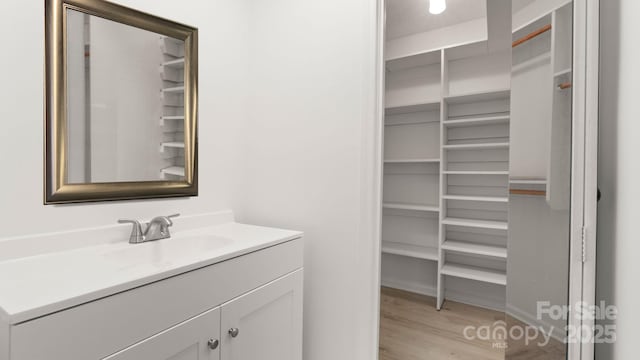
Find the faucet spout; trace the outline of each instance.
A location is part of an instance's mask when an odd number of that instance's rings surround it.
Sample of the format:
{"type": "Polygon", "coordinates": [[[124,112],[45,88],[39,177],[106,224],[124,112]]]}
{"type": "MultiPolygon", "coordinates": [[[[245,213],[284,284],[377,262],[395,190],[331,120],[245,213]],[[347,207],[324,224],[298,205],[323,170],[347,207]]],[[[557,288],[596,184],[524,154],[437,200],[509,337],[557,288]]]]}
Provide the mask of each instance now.
{"type": "Polygon", "coordinates": [[[171,236],[169,229],[173,224],[171,218],[179,216],[179,214],[173,214],[175,215],[163,216],[159,216],[152,219],[146,226],[145,231],[142,230],[143,226],[138,220],[121,219],[117,221],[120,223],[131,223],[133,226],[129,241],[129,242],[133,244],[156,240],[165,239],[171,236]]]}

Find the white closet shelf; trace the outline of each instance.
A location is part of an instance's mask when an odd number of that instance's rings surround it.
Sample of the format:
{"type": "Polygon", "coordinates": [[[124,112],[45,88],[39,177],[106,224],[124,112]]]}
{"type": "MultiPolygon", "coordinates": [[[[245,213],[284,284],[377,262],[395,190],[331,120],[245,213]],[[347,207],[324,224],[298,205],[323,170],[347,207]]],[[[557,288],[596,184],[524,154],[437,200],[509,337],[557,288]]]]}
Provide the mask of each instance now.
{"type": "Polygon", "coordinates": [[[509,143],[479,143],[477,144],[469,144],[449,145],[445,145],[442,147],[446,150],[472,150],[495,149],[509,149],[509,143]]]}
{"type": "Polygon", "coordinates": [[[391,72],[413,68],[427,66],[441,63],[441,49],[431,51],[415,53],[385,59],[385,66],[387,71],[391,72]]]}
{"type": "Polygon", "coordinates": [[[178,176],[183,176],[185,175],[185,171],[184,167],[174,166],[160,170],[164,174],[166,174],[178,176]]]}
{"type": "Polygon", "coordinates": [[[504,176],[509,175],[509,171],[444,171],[443,174],[448,175],[506,175],[504,176]]]}
{"type": "Polygon", "coordinates": [[[501,124],[508,123],[510,119],[510,115],[504,115],[502,116],[476,117],[472,118],[458,119],[448,120],[443,122],[444,126],[449,127],[459,127],[480,125],[484,125],[501,124]]]}
{"type": "Polygon", "coordinates": [[[554,77],[559,77],[573,73],[571,68],[567,68],[569,69],[566,69],[559,71],[554,74],[554,77]]]}
{"type": "Polygon", "coordinates": [[[433,111],[439,110],[440,106],[440,101],[435,99],[434,100],[421,103],[407,104],[396,104],[390,105],[385,107],[385,115],[394,115],[412,113],[422,112],[433,111]]]}
{"type": "Polygon", "coordinates": [[[184,148],[185,146],[186,145],[182,142],[163,142],[165,143],[161,143],[161,152],[164,152],[165,148],[184,148]]]}
{"type": "Polygon", "coordinates": [[[530,185],[546,185],[548,180],[544,179],[509,179],[509,183],[511,184],[530,185]]]}
{"type": "Polygon", "coordinates": [[[482,101],[486,101],[502,99],[506,99],[510,98],[510,89],[495,89],[497,90],[492,90],[472,92],[463,94],[459,94],[451,95],[444,97],[445,101],[449,104],[454,104],[473,103],[482,101]]]}
{"type": "Polygon", "coordinates": [[[388,209],[409,210],[418,211],[435,212],[439,212],[440,210],[438,206],[432,205],[409,204],[407,203],[384,203],[382,208],[388,209]]]}
{"type": "Polygon", "coordinates": [[[499,202],[506,203],[509,201],[508,197],[485,196],[478,196],[456,195],[443,195],[443,199],[448,200],[472,201],[487,202],[499,202]]]}
{"type": "Polygon", "coordinates": [[[445,263],[440,272],[445,275],[473,280],[501,285],[506,285],[507,281],[506,273],[495,270],[482,268],[471,266],[455,264],[447,264],[445,263]]]}
{"type": "Polygon", "coordinates": [[[504,221],[494,221],[488,220],[468,219],[447,217],[442,220],[442,224],[447,225],[467,227],[489,229],[504,230],[508,230],[508,223],[504,221]]]}
{"type": "Polygon", "coordinates": [[[428,260],[438,261],[438,249],[434,247],[429,247],[388,241],[382,240],[382,253],[392,254],[415,258],[428,260]]]}
{"type": "Polygon", "coordinates": [[[185,59],[183,58],[179,58],[179,59],[168,61],[163,63],[162,66],[178,68],[183,68],[185,63],[185,59]]]}
{"type": "Polygon", "coordinates": [[[180,93],[184,92],[185,89],[184,86],[176,86],[178,87],[173,87],[162,89],[162,92],[169,93],[180,93]]]}
{"type": "Polygon", "coordinates": [[[440,121],[438,120],[432,120],[418,121],[413,120],[409,121],[401,121],[386,123],[386,121],[384,125],[385,127],[398,126],[408,126],[413,125],[428,124],[430,123],[439,125],[440,121]]]}
{"type": "Polygon", "coordinates": [[[507,248],[505,247],[496,246],[479,244],[461,241],[447,240],[442,244],[442,249],[447,251],[451,251],[469,254],[502,258],[507,258],[507,248]]]}
{"type": "Polygon", "coordinates": [[[172,41],[177,43],[182,42],[184,41],[182,40],[168,36],[162,35],[160,37],[161,40],[172,41]]]}
{"type": "MultiPolygon", "coordinates": [[[[184,120],[184,116],[161,116],[160,119],[160,126],[164,127],[166,122],[169,121],[174,122],[176,120],[184,120]]],[[[180,131],[184,131],[182,130],[177,130],[180,131]]]]}
{"type": "Polygon", "coordinates": [[[441,159],[435,158],[419,158],[413,159],[408,158],[404,159],[388,159],[384,160],[384,163],[393,164],[402,164],[407,163],[405,164],[416,163],[439,163],[441,159]]]}

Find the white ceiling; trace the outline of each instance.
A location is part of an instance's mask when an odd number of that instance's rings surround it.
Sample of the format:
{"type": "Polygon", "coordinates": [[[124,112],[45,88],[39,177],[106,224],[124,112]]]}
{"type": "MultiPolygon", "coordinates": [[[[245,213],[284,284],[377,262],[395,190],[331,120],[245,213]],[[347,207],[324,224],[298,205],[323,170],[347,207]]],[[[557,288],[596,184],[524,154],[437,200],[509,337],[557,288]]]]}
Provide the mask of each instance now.
{"type": "Polygon", "coordinates": [[[436,15],[430,14],[428,10],[429,4],[429,0],[387,0],[387,39],[392,39],[457,24],[476,19],[486,17],[486,1],[482,0],[446,0],[447,4],[447,8],[442,14],[436,15]]]}

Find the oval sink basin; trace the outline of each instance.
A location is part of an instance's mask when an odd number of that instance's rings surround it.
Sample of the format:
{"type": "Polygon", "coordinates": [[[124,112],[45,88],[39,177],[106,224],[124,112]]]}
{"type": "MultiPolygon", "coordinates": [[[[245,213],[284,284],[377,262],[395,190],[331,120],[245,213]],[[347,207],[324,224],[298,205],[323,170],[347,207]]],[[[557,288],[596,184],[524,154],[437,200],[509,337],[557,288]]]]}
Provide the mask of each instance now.
{"type": "Polygon", "coordinates": [[[155,265],[159,265],[164,266],[182,261],[186,259],[191,259],[204,256],[214,251],[219,250],[233,243],[233,239],[216,236],[208,235],[195,235],[191,236],[178,237],[148,242],[138,244],[133,244],[105,253],[105,260],[116,263],[121,266],[128,267],[155,265]]]}

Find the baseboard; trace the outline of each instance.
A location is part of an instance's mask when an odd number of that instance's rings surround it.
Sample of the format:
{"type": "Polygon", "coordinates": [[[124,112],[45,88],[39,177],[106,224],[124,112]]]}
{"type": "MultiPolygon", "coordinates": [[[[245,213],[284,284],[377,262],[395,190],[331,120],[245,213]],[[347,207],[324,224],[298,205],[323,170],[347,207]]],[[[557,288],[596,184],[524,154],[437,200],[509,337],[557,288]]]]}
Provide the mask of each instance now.
{"type": "Polygon", "coordinates": [[[549,333],[550,329],[554,329],[551,332],[551,337],[561,342],[565,342],[566,335],[564,330],[543,320],[537,318],[537,316],[528,313],[512,305],[507,304],[506,309],[506,314],[530,326],[544,329],[545,333],[549,333]]]}
{"type": "MultiPolygon", "coordinates": [[[[456,291],[447,290],[445,299],[448,300],[488,309],[503,312],[504,310],[504,303],[495,299],[491,299],[474,296],[472,294],[456,291]]],[[[428,296],[435,297],[437,296],[437,290],[435,286],[430,286],[414,282],[383,278],[381,281],[382,286],[401,290],[428,296]]]]}
{"type": "Polygon", "coordinates": [[[384,278],[380,280],[382,286],[401,290],[428,296],[435,297],[437,296],[437,292],[435,287],[408,281],[395,280],[385,279],[384,278]]]}
{"type": "Polygon", "coordinates": [[[448,300],[466,304],[487,309],[494,310],[500,312],[505,312],[505,307],[504,300],[502,299],[499,300],[494,298],[482,297],[469,293],[447,289],[445,292],[445,301],[448,300]]]}

